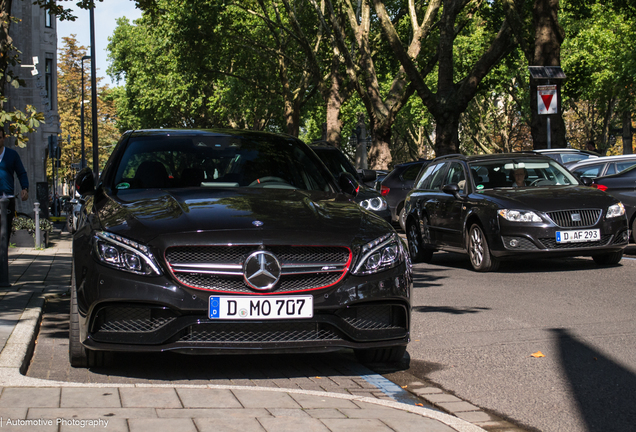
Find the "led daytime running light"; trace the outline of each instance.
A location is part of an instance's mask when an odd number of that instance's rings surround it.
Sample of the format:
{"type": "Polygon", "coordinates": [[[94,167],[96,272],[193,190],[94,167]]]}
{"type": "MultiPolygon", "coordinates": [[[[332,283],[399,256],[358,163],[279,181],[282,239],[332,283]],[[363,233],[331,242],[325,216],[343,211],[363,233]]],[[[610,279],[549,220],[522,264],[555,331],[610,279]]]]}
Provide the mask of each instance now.
{"type": "Polygon", "coordinates": [[[113,234],[106,232],[99,232],[95,234],[97,239],[117,246],[127,250],[143,259],[148,266],[158,275],[162,273],[159,268],[155,263],[152,255],[147,247],[129,239],[113,234]]]}

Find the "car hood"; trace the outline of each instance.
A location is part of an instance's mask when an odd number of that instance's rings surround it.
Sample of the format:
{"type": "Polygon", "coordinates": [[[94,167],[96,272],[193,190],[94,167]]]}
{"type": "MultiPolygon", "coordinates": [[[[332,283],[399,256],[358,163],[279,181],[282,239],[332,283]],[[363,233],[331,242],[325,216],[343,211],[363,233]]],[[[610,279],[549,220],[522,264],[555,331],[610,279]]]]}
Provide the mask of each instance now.
{"type": "Polygon", "coordinates": [[[387,223],[363,210],[360,206],[341,194],[269,188],[249,189],[198,189],[138,190],[119,191],[116,196],[107,196],[105,203],[97,212],[102,229],[148,244],[158,237],[164,238],[161,242],[197,244],[208,243],[276,243],[287,242],[307,244],[335,244],[350,245],[356,237],[374,238],[387,232],[390,228],[387,223]]]}
{"type": "Polygon", "coordinates": [[[597,189],[585,186],[550,186],[546,187],[508,188],[484,190],[477,195],[484,195],[489,197],[503,208],[531,209],[546,212],[562,209],[606,208],[617,201],[608,194],[597,189]]]}

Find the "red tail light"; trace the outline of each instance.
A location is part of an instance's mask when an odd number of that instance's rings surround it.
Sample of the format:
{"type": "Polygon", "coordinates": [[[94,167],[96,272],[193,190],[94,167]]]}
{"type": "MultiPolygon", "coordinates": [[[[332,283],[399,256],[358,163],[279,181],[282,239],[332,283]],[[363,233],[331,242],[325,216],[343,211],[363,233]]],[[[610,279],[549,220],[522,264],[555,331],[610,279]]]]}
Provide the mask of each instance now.
{"type": "Polygon", "coordinates": [[[386,196],[389,192],[390,190],[391,189],[385,186],[383,184],[380,191],[382,196],[386,196]]]}
{"type": "Polygon", "coordinates": [[[594,187],[602,191],[606,191],[608,188],[609,187],[599,184],[593,184],[592,187],[594,187]]]}

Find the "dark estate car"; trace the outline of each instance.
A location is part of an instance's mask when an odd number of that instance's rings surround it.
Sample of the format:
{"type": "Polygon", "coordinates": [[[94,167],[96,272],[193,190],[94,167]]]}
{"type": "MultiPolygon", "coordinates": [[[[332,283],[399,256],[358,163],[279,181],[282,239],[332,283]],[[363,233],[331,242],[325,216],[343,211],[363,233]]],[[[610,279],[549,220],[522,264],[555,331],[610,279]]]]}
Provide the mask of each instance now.
{"type": "Polygon", "coordinates": [[[404,212],[403,214],[404,203],[407,195],[413,187],[422,167],[426,166],[430,161],[424,159],[416,161],[396,164],[394,168],[384,179],[378,187],[381,193],[387,200],[391,214],[392,221],[398,222],[402,229],[404,229],[404,212]]]}
{"type": "Polygon", "coordinates": [[[405,204],[407,236],[413,262],[429,262],[434,251],[439,249],[468,253],[473,268],[478,271],[495,271],[502,259],[534,258],[591,255],[596,263],[609,265],[618,263],[628,242],[628,229],[624,205],[613,197],[599,190],[584,186],[562,166],[550,158],[529,152],[469,157],[454,155],[437,158],[427,166],[405,204]],[[513,186],[516,172],[520,186],[513,186]]]}
{"type": "Polygon", "coordinates": [[[595,178],[593,182],[595,187],[606,192],[622,202],[625,206],[628,222],[632,232],[632,238],[636,243],[636,165],[625,170],[615,174],[595,178]]]}
{"type": "Polygon", "coordinates": [[[586,159],[581,161],[573,162],[565,164],[566,168],[581,178],[586,177],[593,178],[615,174],[636,165],[636,155],[617,155],[613,156],[607,156],[603,157],[586,159]]]}
{"type": "Polygon", "coordinates": [[[166,351],[219,354],[315,352],[352,348],[363,362],[388,362],[402,359],[409,339],[410,315],[411,267],[406,245],[389,224],[351,201],[358,185],[350,174],[341,174],[336,181],[309,147],[293,137],[252,131],[151,130],[126,132],[111,155],[96,186],[89,168],[78,173],[76,185],[85,202],[83,219],[73,238],[73,261],[70,330],[70,360],[73,367],[95,366],[108,357],[102,354],[117,351],[166,351]]]}
{"type": "Polygon", "coordinates": [[[369,187],[364,183],[376,179],[376,172],[373,170],[365,170],[357,171],[341,150],[327,143],[315,144],[311,143],[311,148],[316,153],[332,174],[336,179],[343,172],[349,173],[361,182],[360,187],[353,201],[358,203],[364,208],[371,211],[391,223],[391,214],[389,210],[387,202],[378,191],[369,187]]]}

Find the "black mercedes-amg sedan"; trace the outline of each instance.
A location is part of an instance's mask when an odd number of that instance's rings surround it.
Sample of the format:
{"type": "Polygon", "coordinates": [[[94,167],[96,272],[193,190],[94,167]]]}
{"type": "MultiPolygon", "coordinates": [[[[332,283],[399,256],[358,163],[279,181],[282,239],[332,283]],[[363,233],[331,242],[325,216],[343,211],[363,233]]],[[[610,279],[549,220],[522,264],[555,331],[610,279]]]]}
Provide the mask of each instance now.
{"type": "Polygon", "coordinates": [[[495,271],[503,259],[522,259],[573,256],[591,256],[596,263],[605,265],[618,264],[630,239],[624,205],[607,193],[585,186],[565,168],[551,158],[529,152],[478,156],[447,155],[436,159],[429,164],[406,200],[406,223],[409,248],[413,262],[429,262],[437,249],[469,254],[472,267],[477,271],[495,271]]]}
{"type": "Polygon", "coordinates": [[[84,202],[80,224],[73,238],[73,260],[70,329],[70,363],[75,367],[97,366],[115,351],[166,351],[221,354],[319,352],[350,348],[365,362],[390,362],[402,359],[409,339],[410,318],[411,264],[405,243],[386,221],[353,202],[359,183],[347,172],[335,179],[311,149],[295,137],[261,132],[225,130],[158,130],[126,131],[115,148],[96,183],[90,168],[78,172],[76,187],[84,202]]]}

